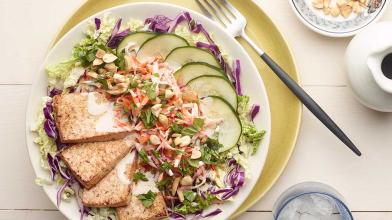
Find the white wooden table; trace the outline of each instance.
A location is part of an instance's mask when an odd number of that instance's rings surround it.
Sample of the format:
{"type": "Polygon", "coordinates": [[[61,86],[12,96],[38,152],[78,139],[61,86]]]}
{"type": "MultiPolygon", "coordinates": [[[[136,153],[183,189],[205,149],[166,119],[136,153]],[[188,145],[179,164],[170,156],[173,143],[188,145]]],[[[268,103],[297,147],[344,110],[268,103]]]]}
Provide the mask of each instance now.
{"type": "MultiPolygon", "coordinates": [[[[310,31],[299,22],[291,10],[287,0],[256,0],[259,4],[272,18],[286,37],[294,53],[304,87],[336,121],[358,145],[364,154],[360,159],[347,149],[305,109],[304,111],[302,127],[295,151],[283,175],[267,195],[239,219],[272,219],[271,209],[278,196],[290,186],[303,181],[318,181],[326,183],[334,187],[345,197],[357,220],[392,220],[392,174],[390,170],[392,166],[392,114],[380,113],[367,109],[356,101],[348,88],[343,65],[343,57],[345,49],[350,39],[334,39],[321,36],[310,31]]],[[[34,184],[35,177],[30,163],[25,143],[25,109],[35,71],[37,70],[55,33],[76,8],[81,4],[81,0],[65,0],[61,1],[45,0],[0,0],[0,64],[1,68],[0,79],[0,135],[1,139],[0,168],[0,220],[45,219],[66,219],[59,213],[40,188],[34,184]]],[[[382,20],[392,20],[392,8],[388,8],[382,20]]]]}

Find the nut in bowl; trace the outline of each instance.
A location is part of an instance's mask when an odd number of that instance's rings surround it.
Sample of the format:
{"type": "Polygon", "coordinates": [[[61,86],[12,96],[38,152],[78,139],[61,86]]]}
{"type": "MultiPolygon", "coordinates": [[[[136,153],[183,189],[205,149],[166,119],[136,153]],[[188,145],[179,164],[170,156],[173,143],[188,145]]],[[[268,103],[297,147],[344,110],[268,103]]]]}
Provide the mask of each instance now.
{"type": "Polygon", "coordinates": [[[384,0],[289,0],[295,13],[302,23],[312,30],[323,35],[331,37],[345,37],[352,36],[359,32],[361,29],[378,20],[383,13],[390,1],[384,0]]]}

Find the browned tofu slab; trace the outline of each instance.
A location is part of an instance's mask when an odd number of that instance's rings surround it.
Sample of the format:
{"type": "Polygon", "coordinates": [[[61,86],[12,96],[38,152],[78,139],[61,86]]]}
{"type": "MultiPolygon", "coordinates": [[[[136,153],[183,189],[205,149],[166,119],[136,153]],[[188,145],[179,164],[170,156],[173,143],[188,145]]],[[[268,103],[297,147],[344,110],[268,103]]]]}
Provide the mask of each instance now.
{"type": "Polygon", "coordinates": [[[101,142],[86,143],[76,144],[64,149],[60,153],[62,159],[75,177],[85,188],[89,189],[95,185],[110,172],[123,157],[130,151],[131,147],[127,144],[125,140],[121,139],[120,140],[101,142]]]}
{"type": "Polygon", "coordinates": [[[168,214],[167,213],[166,205],[162,194],[158,193],[156,197],[152,206],[148,208],[145,208],[140,200],[135,196],[131,196],[131,200],[128,206],[120,207],[116,208],[116,210],[117,216],[119,220],[153,220],[167,218],[168,214]]]}
{"type": "Polygon", "coordinates": [[[59,133],[60,139],[62,143],[82,143],[115,140],[124,138],[129,133],[127,128],[117,126],[116,120],[119,119],[115,116],[113,103],[110,103],[103,94],[97,93],[71,93],[69,94],[63,94],[54,97],[53,101],[56,123],[59,133]]]}
{"type": "MultiPolygon", "coordinates": [[[[130,200],[131,184],[127,184],[123,182],[118,174],[118,170],[116,166],[108,175],[103,178],[100,182],[90,189],[85,189],[82,194],[81,199],[83,204],[88,207],[115,207],[126,206],[130,200]]],[[[132,163],[127,165],[124,171],[125,177],[129,180],[132,178],[134,173],[137,168],[137,163],[135,158],[132,163]]]]}

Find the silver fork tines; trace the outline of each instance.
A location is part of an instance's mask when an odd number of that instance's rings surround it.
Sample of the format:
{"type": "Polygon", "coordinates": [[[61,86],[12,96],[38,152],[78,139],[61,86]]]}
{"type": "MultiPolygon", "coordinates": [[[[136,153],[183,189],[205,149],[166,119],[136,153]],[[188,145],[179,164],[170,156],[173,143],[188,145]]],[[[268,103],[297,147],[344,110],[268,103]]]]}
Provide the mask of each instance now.
{"type": "Polygon", "coordinates": [[[195,0],[201,9],[204,14],[211,19],[216,21],[224,26],[233,37],[244,36],[244,29],[246,25],[246,20],[244,16],[233,6],[226,0],[195,0]]]}

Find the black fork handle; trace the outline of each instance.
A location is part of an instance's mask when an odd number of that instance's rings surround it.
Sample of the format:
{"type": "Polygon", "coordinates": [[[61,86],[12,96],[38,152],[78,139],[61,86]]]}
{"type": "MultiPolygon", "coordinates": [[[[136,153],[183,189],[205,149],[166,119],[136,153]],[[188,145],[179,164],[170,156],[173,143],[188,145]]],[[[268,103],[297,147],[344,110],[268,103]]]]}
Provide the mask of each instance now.
{"type": "Polygon", "coordinates": [[[361,152],[359,150],[347,136],[336,124],[320,106],[296,83],[277,63],[270,57],[265,53],[260,55],[263,60],[284,83],[298,98],[324,125],[348,147],[353,151],[356,155],[361,156],[361,152]]]}

